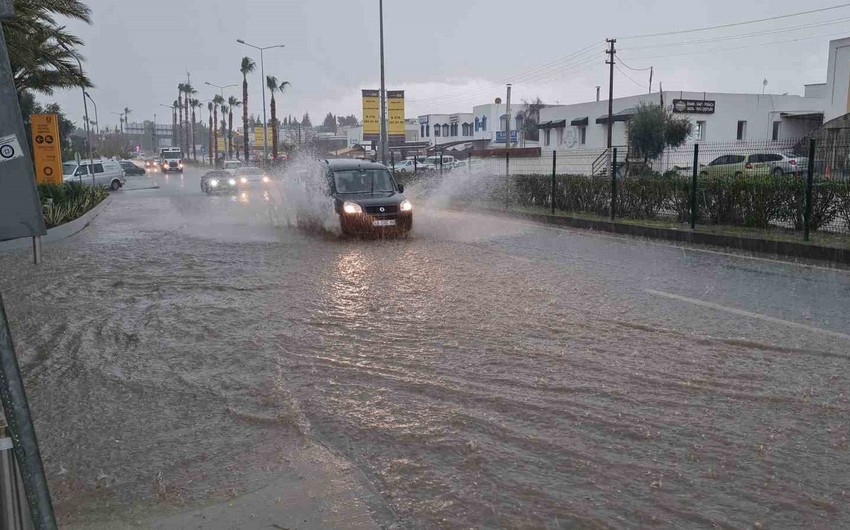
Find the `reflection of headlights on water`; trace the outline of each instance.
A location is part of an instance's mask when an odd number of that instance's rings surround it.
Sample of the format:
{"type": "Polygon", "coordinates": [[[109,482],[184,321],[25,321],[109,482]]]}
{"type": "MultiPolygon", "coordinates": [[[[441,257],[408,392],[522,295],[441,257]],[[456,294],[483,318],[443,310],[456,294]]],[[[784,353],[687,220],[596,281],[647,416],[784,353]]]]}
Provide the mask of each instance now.
{"type": "Polygon", "coordinates": [[[240,202],[247,203],[248,201],[248,194],[244,192],[242,192],[239,197],[240,201],[240,202]]]}
{"type": "Polygon", "coordinates": [[[246,177],[242,177],[240,180],[241,183],[244,184],[248,182],[247,178],[246,177]]]}
{"type": "Polygon", "coordinates": [[[404,212],[413,210],[412,209],[412,204],[409,200],[405,199],[405,200],[401,202],[399,207],[400,211],[404,212]]]}
{"type": "Polygon", "coordinates": [[[263,176],[262,179],[263,182],[266,183],[270,182],[270,180],[268,176],[263,176]]]}
{"type": "Polygon", "coordinates": [[[263,193],[264,200],[266,201],[270,201],[270,196],[268,192],[267,191],[263,193]]]}
{"type": "Polygon", "coordinates": [[[232,187],[232,185],[236,185],[236,180],[232,178],[228,180],[228,182],[232,187]]]}
{"type": "Polygon", "coordinates": [[[209,183],[211,187],[216,187],[219,185],[219,181],[216,179],[211,179],[209,183]]]}
{"type": "Polygon", "coordinates": [[[343,211],[347,214],[357,214],[362,213],[362,209],[360,205],[356,203],[348,202],[343,203],[343,211]]]}

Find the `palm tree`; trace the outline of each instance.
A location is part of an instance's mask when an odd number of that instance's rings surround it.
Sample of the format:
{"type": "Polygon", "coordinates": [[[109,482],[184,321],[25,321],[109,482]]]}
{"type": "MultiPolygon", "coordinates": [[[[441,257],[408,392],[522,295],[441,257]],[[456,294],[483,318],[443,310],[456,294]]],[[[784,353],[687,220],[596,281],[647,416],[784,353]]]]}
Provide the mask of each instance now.
{"type": "Polygon", "coordinates": [[[243,57],[241,63],[240,70],[243,76],[243,96],[242,100],[243,114],[243,126],[245,142],[244,143],[244,159],[247,164],[249,158],[249,146],[248,137],[249,133],[248,128],[248,88],[247,75],[255,70],[256,66],[255,62],[249,57],[243,57]]]}
{"type": "Polygon", "coordinates": [[[273,76],[267,76],[266,83],[271,95],[270,107],[271,113],[272,141],[272,159],[276,161],[278,153],[278,136],[279,126],[276,115],[276,109],[275,92],[279,91],[282,93],[291,83],[284,81],[279,84],[277,78],[273,76]]]}
{"type": "Polygon", "coordinates": [[[55,88],[92,87],[90,79],[80,71],[77,59],[84,60],[75,49],[83,44],[81,39],[67,32],[65,26],[57,25],[56,16],[91,24],[91,10],[81,0],[16,0],[14,4],[16,15],[15,19],[2,21],[15,87],[19,95],[28,89],[50,95],[55,88]]]}
{"type": "MultiPolygon", "coordinates": [[[[240,107],[242,103],[235,96],[230,96],[227,101],[229,109],[228,118],[228,136],[227,136],[229,145],[228,149],[232,154],[234,152],[233,147],[233,109],[240,107]]],[[[238,159],[238,153],[237,156],[238,159]]]]}
{"type": "Polygon", "coordinates": [[[196,123],[197,125],[195,109],[201,107],[201,104],[199,100],[193,98],[190,101],[191,112],[192,138],[192,157],[194,161],[197,161],[196,136],[196,123]]]}
{"type": "Polygon", "coordinates": [[[186,149],[185,151],[187,158],[190,147],[190,141],[194,142],[194,130],[193,132],[194,123],[189,121],[190,114],[189,109],[189,102],[193,95],[197,94],[197,91],[188,83],[184,85],[184,110],[186,126],[186,149]]]}
{"type": "Polygon", "coordinates": [[[216,95],[213,99],[213,113],[214,111],[213,127],[215,130],[214,134],[215,142],[215,157],[218,161],[218,131],[217,127],[218,119],[218,112],[219,106],[223,104],[225,99],[220,95],[216,95]]]}
{"type": "Polygon", "coordinates": [[[178,124],[177,113],[178,105],[178,101],[174,100],[172,107],[172,143],[175,143],[178,139],[177,135],[179,131],[177,126],[178,124]]]}
{"type": "Polygon", "coordinates": [[[208,151],[210,160],[210,164],[213,165],[214,161],[214,142],[213,133],[214,129],[213,124],[213,102],[208,102],[209,119],[208,134],[208,151]]]}
{"type": "Polygon", "coordinates": [[[226,159],[231,159],[231,154],[230,149],[227,140],[227,129],[226,125],[227,121],[227,116],[230,111],[230,109],[225,105],[223,100],[220,108],[222,117],[221,124],[221,136],[224,140],[225,156],[226,159]]]}
{"type": "Polygon", "coordinates": [[[179,83],[177,89],[178,87],[178,93],[177,108],[179,125],[178,132],[179,145],[183,150],[184,142],[184,135],[183,131],[184,127],[183,111],[183,95],[185,91],[185,83],[179,83]]]}

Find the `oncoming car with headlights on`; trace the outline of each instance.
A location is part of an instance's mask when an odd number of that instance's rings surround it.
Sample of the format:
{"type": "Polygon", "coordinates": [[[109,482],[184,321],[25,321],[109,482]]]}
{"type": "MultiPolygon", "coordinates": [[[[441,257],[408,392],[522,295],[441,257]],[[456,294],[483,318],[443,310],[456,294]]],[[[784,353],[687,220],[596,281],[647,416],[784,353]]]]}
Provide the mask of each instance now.
{"type": "Polygon", "coordinates": [[[258,167],[241,167],[232,172],[236,180],[237,185],[240,189],[247,188],[257,188],[271,184],[272,179],[269,173],[258,167]]]}
{"type": "Polygon", "coordinates": [[[327,160],[325,164],[330,192],[334,200],[334,208],[339,217],[341,229],[344,235],[373,234],[405,234],[411,230],[413,221],[412,204],[403,194],[404,187],[396,183],[390,171],[382,164],[359,160],[327,160]]]}
{"type": "Polygon", "coordinates": [[[230,172],[223,170],[216,170],[208,172],[202,176],[200,185],[202,191],[208,194],[225,193],[231,193],[237,191],[237,183],[236,179],[230,172]]]}

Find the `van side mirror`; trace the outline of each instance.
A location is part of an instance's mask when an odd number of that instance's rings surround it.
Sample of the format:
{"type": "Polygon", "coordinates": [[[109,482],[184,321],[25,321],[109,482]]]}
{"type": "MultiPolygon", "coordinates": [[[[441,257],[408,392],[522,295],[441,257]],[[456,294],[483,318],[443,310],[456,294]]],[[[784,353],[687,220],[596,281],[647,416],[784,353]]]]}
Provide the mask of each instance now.
{"type": "Polygon", "coordinates": [[[402,184],[398,184],[398,189],[399,193],[403,193],[404,191],[404,185],[402,184]]]}

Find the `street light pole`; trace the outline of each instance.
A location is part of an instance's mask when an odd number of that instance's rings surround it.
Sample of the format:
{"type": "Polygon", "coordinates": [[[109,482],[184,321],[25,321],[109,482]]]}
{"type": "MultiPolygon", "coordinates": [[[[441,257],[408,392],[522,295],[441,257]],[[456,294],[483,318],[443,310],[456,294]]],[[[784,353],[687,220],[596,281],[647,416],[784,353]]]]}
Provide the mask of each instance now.
{"type": "Polygon", "coordinates": [[[386,165],[387,134],[386,111],[386,98],[385,75],[384,44],[383,15],[383,0],[379,0],[380,34],[380,82],[381,126],[380,130],[381,156],[382,163],[386,165]]]}
{"type": "Polygon", "coordinates": [[[159,106],[171,109],[172,111],[172,144],[174,140],[174,133],[175,135],[174,126],[175,116],[174,112],[176,107],[172,105],[159,104],[159,106]]]}
{"type": "MultiPolygon", "coordinates": [[[[266,106],[266,97],[265,92],[266,84],[266,80],[264,72],[264,63],[263,52],[268,49],[286,47],[281,44],[264,47],[259,47],[248,43],[241,39],[237,39],[238,43],[254,48],[260,51],[261,65],[261,77],[263,108],[263,140],[264,164],[266,163],[268,156],[268,148],[266,106]]],[[[246,142],[247,140],[247,130],[246,132],[246,142]]]]}
{"type": "Polygon", "coordinates": [[[238,84],[224,85],[219,85],[211,83],[205,80],[205,84],[219,89],[221,97],[223,98],[223,90],[227,88],[235,87],[239,86],[238,84]]]}
{"type": "Polygon", "coordinates": [[[98,115],[97,106],[95,102],[88,92],[84,92],[85,96],[91,101],[94,107],[95,114],[95,118],[96,136],[100,137],[99,128],[99,120],[98,115]]]}
{"type": "Polygon", "coordinates": [[[66,52],[74,56],[74,57],[78,63],[81,79],[81,88],[83,93],[84,113],[85,126],[88,151],[90,162],[89,170],[91,173],[93,187],[95,183],[92,147],[89,122],[89,119],[87,107],[87,101],[85,87],[82,83],[82,79],[84,74],[81,62],[78,56],[70,50],[68,46],[62,42],[59,42],[60,46],[64,48],[66,52]]]}

